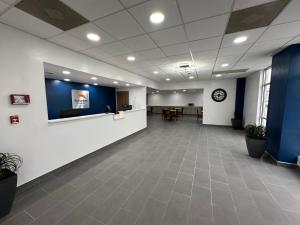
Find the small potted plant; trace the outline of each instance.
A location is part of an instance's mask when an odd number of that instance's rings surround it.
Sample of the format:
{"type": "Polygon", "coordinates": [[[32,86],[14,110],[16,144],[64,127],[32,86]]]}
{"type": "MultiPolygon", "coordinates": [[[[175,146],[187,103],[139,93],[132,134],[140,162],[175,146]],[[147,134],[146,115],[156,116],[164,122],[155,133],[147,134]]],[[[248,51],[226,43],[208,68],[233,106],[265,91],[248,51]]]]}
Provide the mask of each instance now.
{"type": "Polygon", "coordinates": [[[0,153],[0,218],[4,217],[6,215],[10,212],[14,199],[17,187],[17,176],[16,172],[21,165],[22,163],[21,157],[17,155],[8,153],[0,153]]]}
{"type": "Polygon", "coordinates": [[[252,125],[248,125],[245,127],[246,137],[246,143],[249,155],[254,158],[260,158],[264,153],[266,149],[267,143],[267,141],[265,137],[265,127],[261,126],[252,125]]]}

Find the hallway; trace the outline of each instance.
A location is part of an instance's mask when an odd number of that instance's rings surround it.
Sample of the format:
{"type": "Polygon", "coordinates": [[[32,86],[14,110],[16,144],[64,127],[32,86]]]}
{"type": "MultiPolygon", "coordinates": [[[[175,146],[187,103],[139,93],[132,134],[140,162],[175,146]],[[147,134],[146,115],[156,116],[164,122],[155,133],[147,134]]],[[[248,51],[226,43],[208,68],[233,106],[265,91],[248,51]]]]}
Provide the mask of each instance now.
{"type": "Polygon", "coordinates": [[[148,120],[148,128],[139,133],[56,171],[40,179],[29,187],[24,188],[18,193],[12,213],[4,220],[0,221],[1,225],[102,225],[197,225],[294,225],[300,222],[300,178],[299,169],[293,169],[275,166],[266,159],[259,161],[248,157],[244,139],[243,133],[224,127],[206,126],[198,124],[192,119],[179,120],[175,122],[163,122],[158,115],[149,115],[148,120]]]}

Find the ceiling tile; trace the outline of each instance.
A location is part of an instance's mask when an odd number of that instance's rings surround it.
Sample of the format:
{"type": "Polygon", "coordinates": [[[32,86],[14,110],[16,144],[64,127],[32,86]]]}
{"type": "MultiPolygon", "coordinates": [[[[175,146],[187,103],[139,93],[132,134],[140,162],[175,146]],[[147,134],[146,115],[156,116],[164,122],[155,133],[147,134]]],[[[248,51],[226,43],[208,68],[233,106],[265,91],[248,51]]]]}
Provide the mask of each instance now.
{"type": "Polygon", "coordinates": [[[143,27],[147,32],[151,32],[156,30],[160,30],[160,29],[178,25],[182,23],[180,17],[176,2],[175,0],[163,0],[165,1],[157,0],[151,0],[153,1],[148,1],[142,4],[137,6],[130,9],[130,11],[137,20],[143,27]],[[159,24],[152,24],[149,19],[150,15],[154,12],[157,12],[155,11],[159,11],[161,12],[165,15],[165,19],[163,23],[159,24]]]}
{"type": "Polygon", "coordinates": [[[247,44],[247,45],[236,46],[232,46],[223,48],[220,49],[219,54],[218,56],[221,57],[233,55],[237,55],[241,56],[250,48],[251,44],[247,44]]]}
{"type": "Polygon", "coordinates": [[[40,37],[43,38],[48,38],[56,35],[62,32],[63,31],[49,24],[30,15],[18,9],[13,7],[5,13],[0,17],[0,21],[11,26],[40,37]]]}
{"type": "Polygon", "coordinates": [[[176,27],[175,27],[159,31],[151,33],[150,35],[157,44],[162,47],[163,46],[165,46],[179,43],[186,42],[187,42],[186,36],[184,31],[183,26],[178,26],[176,27]]]}
{"type": "Polygon", "coordinates": [[[291,23],[285,24],[276,25],[269,27],[269,28],[258,41],[260,42],[262,41],[266,41],[271,40],[284,38],[297,36],[300,32],[299,29],[300,25],[300,21],[296,21],[291,23]]]}
{"type": "Polygon", "coordinates": [[[194,60],[205,61],[212,61],[214,62],[218,54],[218,50],[211,50],[209,51],[193,52],[193,56],[194,60]]]}
{"type": "Polygon", "coordinates": [[[147,0],[120,0],[124,5],[125,7],[129,7],[133,6],[142,2],[149,1],[147,0]]]}
{"type": "Polygon", "coordinates": [[[88,23],[68,31],[67,32],[80,39],[87,42],[91,45],[98,45],[107,43],[115,41],[115,39],[113,38],[105,32],[95,25],[91,23],[88,23]],[[99,35],[101,39],[97,42],[95,42],[88,40],[86,36],[89,33],[94,33],[99,35]]]}
{"type": "Polygon", "coordinates": [[[276,24],[290,22],[298,20],[300,20],[300,16],[299,12],[300,6],[300,1],[298,0],[291,0],[289,4],[286,7],[273,22],[272,24],[276,24]]]}
{"type": "Polygon", "coordinates": [[[120,10],[123,9],[122,5],[117,1],[119,0],[83,0],[85,1],[79,0],[60,0],[86,18],[91,21],[105,16],[120,10]]]}
{"type": "Polygon", "coordinates": [[[290,40],[286,45],[287,46],[294,44],[296,44],[300,43],[300,36],[297,36],[297,37],[290,40]]]}
{"type": "Polygon", "coordinates": [[[260,57],[262,58],[256,57],[251,57],[245,56],[244,58],[235,65],[234,69],[240,69],[249,68],[251,71],[264,69],[270,66],[272,62],[272,58],[270,57],[260,57]]]}
{"type": "Polygon", "coordinates": [[[0,15],[7,9],[9,8],[9,5],[5,3],[0,1],[0,15]]]}
{"type": "Polygon", "coordinates": [[[101,28],[117,39],[123,39],[138,35],[144,33],[143,31],[133,18],[131,16],[128,12],[124,11],[118,13],[104,18],[99,20],[96,20],[94,23],[101,28]]]}
{"type": "Polygon", "coordinates": [[[149,35],[143,35],[132,38],[123,40],[122,42],[128,47],[132,50],[135,51],[140,51],[155,48],[157,47],[153,41],[147,36],[149,35]]]}
{"type": "Polygon", "coordinates": [[[70,49],[78,51],[90,48],[92,46],[85,41],[83,41],[65,32],[65,33],[59,35],[49,39],[48,40],[55,43],[60,45],[64,47],[70,48],[70,49]]]}
{"type": "Polygon", "coordinates": [[[230,34],[226,34],[223,39],[221,48],[233,46],[242,46],[242,44],[234,44],[234,39],[236,39],[238,37],[245,36],[248,38],[246,42],[243,43],[247,45],[250,43],[253,43],[257,41],[258,39],[267,28],[265,27],[261,28],[260,28],[244,31],[230,34]]]}
{"type": "Polygon", "coordinates": [[[148,60],[148,61],[150,64],[159,66],[160,65],[164,65],[170,63],[170,60],[166,57],[162,58],[160,58],[152,59],[148,60]]]}
{"type": "Polygon", "coordinates": [[[219,57],[217,58],[216,63],[214,70],[220,71],[223,70],[228,70],[232,68],[240,58],[240,55],[230,55],[232,56],[219,57]],[[226,64],[224,63],[229,64],[229,66],[224,68],[224,67],[221,66],[222,64],[226,64]]]}
{"type": "Polygon", "coordinates": [[[274,40],[259,42],[255,43],[249,50],[248,53],[253,55],[260,56],[270,56],[282,47],[287,43],[289,42],[290,38],[281,38],[283,39],[278,39],[274,40]]]}
{"type": "Polygon", "coordinates": [[[136,59],[140,59],[139,58],[146,60],[149,59],[160,58],[164,58],[165,56],[161,50],[157,48],[155,49],[143,51],[136,53],[135,52],[136,59]]]}
{"type": "Polygon", "coordinates": [[[184,54],[180,55],[168,57],[171,62],[172,63],[176,63],[184,61],[191,61],[192,59],[191,60],[191,55],[189,54],[184,54]]]}
{"type": "Polygon", "coordinates": [[[97,47],[97,50],[103,52],[103,53],[112,57],[112,56],[116,56],[126,54],[131,52],[131,50],[122,43],[120,42],[116,42],[112,43],[100,46],[101,47],[97,47]]]}
{"type": "Polygon", "coordinates": [[[14,5],[17,1],[18,0],[1,0],[1,1],[6,3],[10,5],[14,5]]]}
{"type": "Polygon", "coordinates": [[[208,51],[209,50],[219,49],[221,43],[222,37],[218,37],[214,38],[204,39],[202,40],[190,42],[190,47],[192,52],[208,51]]]}
{"type": "Polygon", "coordinates": [[[93,48],[89,49],[81,51],[81,53],[89,56],[93,58],[95,58],[99,60],[103,60],[102,61],[107,58],[110,57],[110,56],[102,51],[97,49],[98,48],[93,48]]]}
{"type": "Polygon", "coordinates": [[[243,9],[259,5],[267,3],[274,1],[275,0],[235,0],[234,9],[234,11],[243,9]]]}
{"type": "Polygon", "coordinates": [[[162,48],[163,52],[168,56],[172,56],[176,55],[187,54],[189,53],[189,45],[187,43],[183,43],[181,44],[173,45],[165,47],[162,48]]]}
{"type": "Polygon", "coordinates": [[[220,36],[223,35],[226,28],[227,23],[229,14],[219,16],[194,22],[186,24],[187,36],[190,41],[199,39],[203,39],[216,36],[220,36]]]}
{"type": "Polygon", "coordinates": [[[183,17],[184,23],[197,20],[222,14],[224,13],[228,13],[230,12],[233,0],[208,0],[210,1],[204,0],[179,0],[179,3],[183,17]]]}

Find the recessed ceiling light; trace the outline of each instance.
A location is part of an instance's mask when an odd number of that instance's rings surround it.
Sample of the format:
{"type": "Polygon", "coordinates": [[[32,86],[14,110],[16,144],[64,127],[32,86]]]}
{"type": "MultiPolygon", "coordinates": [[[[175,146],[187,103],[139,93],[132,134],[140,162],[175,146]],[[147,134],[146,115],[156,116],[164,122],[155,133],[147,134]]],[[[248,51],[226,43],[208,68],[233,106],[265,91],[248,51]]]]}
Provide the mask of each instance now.
{"type": "Polygon", "coordinates": [[[93,85],[98,86],[98,83],[93,83],[93,85]]]}
{"type": "Polygon", "coordinates": [[[118,84],[118,81],[113,81],[114,84],[118,84]]]}
{"type": "Polygon", "coordinates": [[[126,83],[126,86],[130,86],[130,84],[128,83],[126,83]]]}
{"type": "Polygon", "coordinates": [[[166,81],[170,81],[170,78],[166,78],[166,81]]]}
{"type": "Polygon", "coordinates": [[[89,33],[85,36],[90,40],[96,42],[100,40],[100,36],[94,33],[89,33]]]}
{"type": "Polygon", "coordinates": [[[99,78],[95,77],[91,77],[92,80],[97,80],[99,78]]]}
{"type": "Polygon", "coordinates": [[[248,38],[246,36],[243,36],[239,37],[233,40],[235,41],[232,41],[236,44],[242,43],[246,41],[248,38]]]}
{"type": "Polygon", "coordinates": [[[71,81],[70,79],[66,78],[63,80],[68,82],[71,81]]]}
{"type": "Polygon", "coordinates": [[[230,65],[227,63],[225,63],[220,66],[222,67],[228,67],[230,65]]]}
{"type": "Polygon", "coordinates": [[[194,76],[189,76],[189,79],[194,79],[194,76]]]}
{"type": "Polygon", "coordinates": [[[163,22],[165,18],[164,14],[160,12],[155,12],[151,14],[150,17],[150,21],[155,24],[159,24],[163,22]]]}
{"type": "Polygon", "coordinates": [[[219,77],[223,76],[221,75],[223,74],[217,74],[214,76],[219,77]]]}
{"type": "Polygon", "coordinates": [[[128,56],[127,59],[129,61],[135,61],[135,57],[133,56],[128,56]]]}
{"type": "Polygon", "coordinates": [[[159,74],[159,72],[157,71],[152,72],[155,74],[159,74]]]}
{"type": "Polygon", "coordinates": [[[62,72],[62,73],[67,75],[71,74],[71,72],[66,70],[65,70],[63,71],[62,72]]]}

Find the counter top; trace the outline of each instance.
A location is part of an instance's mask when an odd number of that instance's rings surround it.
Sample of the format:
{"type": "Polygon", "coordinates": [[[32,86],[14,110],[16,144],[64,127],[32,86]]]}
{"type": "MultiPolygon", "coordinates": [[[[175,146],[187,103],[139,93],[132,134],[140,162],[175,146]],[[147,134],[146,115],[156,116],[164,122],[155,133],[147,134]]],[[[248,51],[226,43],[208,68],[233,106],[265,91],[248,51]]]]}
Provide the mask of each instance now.
{"type": "MultiPolygon", "coordinates": [[[[48,122],[49,124],[56,123],[71,121],[76,120],[86,119],[98,117],[112,116],[112,118],[114,114],[115,116],[115,113],[102,113],[100,114],[95,114],[82,116],[74,117],[65,118],[57,119],[48,120],[48,122]]],[[[125,113],[133,112],[143,110],[147,110],[144,108],[140,109],[134,109],[125,111],[125,113]]]]}

